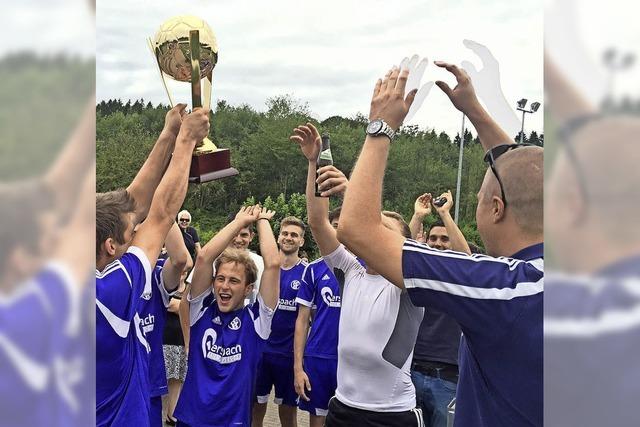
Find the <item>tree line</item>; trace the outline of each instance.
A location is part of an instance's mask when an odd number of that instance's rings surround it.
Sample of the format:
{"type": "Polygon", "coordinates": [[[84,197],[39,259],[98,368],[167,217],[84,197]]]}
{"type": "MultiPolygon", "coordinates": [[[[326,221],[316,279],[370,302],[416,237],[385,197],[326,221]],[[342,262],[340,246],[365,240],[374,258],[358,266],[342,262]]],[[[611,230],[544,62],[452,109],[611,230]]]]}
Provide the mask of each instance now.
{"type": "MultiPolygon", "coordinates": [[[[319,122],[313,119],[309,106],[286,95],[267,99],[266,111],[258,111],[247,105],[235,106],[220,100],[212,111],[210,138],[217,146],[231,149],[232,165],[241,172],[238,176],[208,183],[190,186],[183,207],[192,213],[192,224],[198,231],[203,241],[207,240],[224,225],[242,204],[260,202],[277,211],[277,219],[293,214],[307,221],[304,195],[307,163],[296,144],[288,140],[294,127],[305,122],[313,122],[320,131],[330,133],[334,164],[349,177],[363,142],[367,118],[360,114],[348,118],[335,116],[319,122]]],[[[383,208],[400,212],[409,222],[416,196],[428,191],[436,196],[449,189],[454,192],[454,198],[460,198],[460,226],[468,240],[481,245],[475,222],[476,195],[487,167],[482,160],[484,152],[477,138],[467,130],[463,137],[465,141],[461,190],[460,195],[455,194],[460,134],[452,138],[446,133],[414,126],[403,126],[392,148],[384,184],[383,208]]],[[[101,192],[126,187],[144,161],[162,128],[169,106],[152,104],[141,99],[135,101],[107,100],[97,104],[97,128],[96,155],[97,191],[101,192]]],[[[318,253],[308,230],[303,249],[312,259],[318,253]]],[[[533,131],[525,141],[542,146],[543,136],[533,131]]],[[[341,201],[335,198],[331,201],[332,207],[339,205],[341,201]]],[[[435,212],[425,225],[436,220],[435,212]]]]}

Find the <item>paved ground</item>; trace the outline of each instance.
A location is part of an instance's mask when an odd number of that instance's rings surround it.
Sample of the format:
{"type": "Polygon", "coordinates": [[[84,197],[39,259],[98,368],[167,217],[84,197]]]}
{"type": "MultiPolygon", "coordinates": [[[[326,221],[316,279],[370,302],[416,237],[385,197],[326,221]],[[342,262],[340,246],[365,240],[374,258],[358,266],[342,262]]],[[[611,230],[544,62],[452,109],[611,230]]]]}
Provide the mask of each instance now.
{"type": "MultiPolygon", "coordinates": [[[[280,425],[278,414],[278,407],[273,402],[273,393],[269,399],[267,410],[263,427],[280,427],[281,423],[280,425]]],[[[298,410],[298,427],[309,427],[309,416],[307,412],[302,411],[298,410]]],[[[163,414],[165,413],[166,409],[167,408],[163,409],[163,414]]]]}

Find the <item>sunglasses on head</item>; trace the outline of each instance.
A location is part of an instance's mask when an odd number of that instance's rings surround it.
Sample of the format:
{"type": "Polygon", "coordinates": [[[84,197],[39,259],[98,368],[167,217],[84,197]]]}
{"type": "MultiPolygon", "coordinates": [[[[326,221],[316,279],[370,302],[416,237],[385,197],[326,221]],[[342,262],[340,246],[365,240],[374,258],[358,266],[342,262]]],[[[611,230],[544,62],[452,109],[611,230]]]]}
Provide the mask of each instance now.
{"type": "Polygon", "coordinates": [[[492,148],[486,153],[484,157],[484,161],[489,164],[490,167],[499,184],[499,185],[504,206],[506,209],[507,203],[503,183],[497,171],[495,164],[498,158],[507,152],[524,146],[531,146],[535,144],[522,143],[524,144],[504,144],[496,146],[492,148]]]}

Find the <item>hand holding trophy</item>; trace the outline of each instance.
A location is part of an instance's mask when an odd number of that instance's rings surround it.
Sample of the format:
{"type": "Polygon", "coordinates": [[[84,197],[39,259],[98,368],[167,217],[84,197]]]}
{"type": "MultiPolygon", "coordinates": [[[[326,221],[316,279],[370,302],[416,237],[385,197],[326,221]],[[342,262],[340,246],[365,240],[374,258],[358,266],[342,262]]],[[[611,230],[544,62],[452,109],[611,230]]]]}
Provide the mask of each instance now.
{"type": "MultiPolygon", "coordinates": [[[[153,39],[148,39],[149,46],[153,53],[156,60],[164,87],[173,108],[174,102],[166,82],[165,76],[180,82],[191,82],[192,109],[200,107],[210,110],[211,104],[212,74],[218,58],[218,49],[215,35],[207,23],[201,19],[193,16],[183,15],[171,18],[162,24],[153,39]],[[204,85],[204,104],[202,89],[204,85]]],[[[189,181],[195,183],[202,183],[238,174],[237,169],[230,167],[230,150],[217,148],[208,137],[196,146],[193,154],[189,177],[189,181]]]]}

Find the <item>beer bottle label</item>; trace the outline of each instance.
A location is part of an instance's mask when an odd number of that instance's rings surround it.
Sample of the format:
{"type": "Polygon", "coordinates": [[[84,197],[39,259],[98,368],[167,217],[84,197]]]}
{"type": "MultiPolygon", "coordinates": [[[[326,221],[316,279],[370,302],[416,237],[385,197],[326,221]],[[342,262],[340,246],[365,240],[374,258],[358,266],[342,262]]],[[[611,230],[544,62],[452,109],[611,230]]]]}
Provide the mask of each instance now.
{"type": "Polygon", "coordinates": [[[330,149],[327,149],[320,152],[319,161],[322,162],[324,161],[325,162],[332,165],[333,163],[333,161],[331,151],[330,149]]]}

